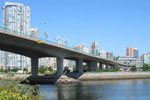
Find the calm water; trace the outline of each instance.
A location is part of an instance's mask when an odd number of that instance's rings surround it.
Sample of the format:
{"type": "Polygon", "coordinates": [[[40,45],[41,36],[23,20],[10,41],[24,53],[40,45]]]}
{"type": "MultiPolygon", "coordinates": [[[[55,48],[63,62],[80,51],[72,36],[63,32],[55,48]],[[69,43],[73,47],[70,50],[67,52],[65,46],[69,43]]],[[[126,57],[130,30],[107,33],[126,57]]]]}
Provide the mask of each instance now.
{"type": "Polygon", "coordinates": [[[71,85],[41,85],[37,88],[39,88],[39,92],[43,95],[47,95],[47,99],[45,100],[150,100],[150,80],[146,79],[142,80],[129,80],[111,81],[98,81],[90,82],[92,81],[85,82],[79,83],[81,84],[71,85]]]}

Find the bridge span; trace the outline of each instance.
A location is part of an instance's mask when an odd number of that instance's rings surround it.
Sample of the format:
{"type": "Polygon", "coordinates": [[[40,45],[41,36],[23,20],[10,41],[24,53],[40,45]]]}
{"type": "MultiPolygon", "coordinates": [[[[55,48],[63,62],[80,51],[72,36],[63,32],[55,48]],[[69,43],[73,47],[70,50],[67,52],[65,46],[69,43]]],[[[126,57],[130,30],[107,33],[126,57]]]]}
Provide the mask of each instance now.
{"type": "Polygon", "coordinates": [[[44,40],[40,38],[31,37],[31,36],[24,34],[23,34],[9,30],[8,30],[1,28],[0,31],[0,50],[2,50],[19,54],[26,56],[31,58],[31,62],[32,76],[38,76],[38,59],[44,57],[56,57],[57,59],[57,76],[60,77],[63,73],[63,59],[74,60],[76,63],[76,69],[79,73],[83,73],[83,62],[87,63],[88,69],[89,70],[95,70],[99,68],[101,69],[102,68],[102,64],[105,64],[107,68],[107,66],[112,66],[116,65],[123,66],[130,66],[128,65],[122,64],[115,61],[106,59],[96,56],[83,52],[76,50],[72,48],[67,47],[63,45],[48,41],[49,40],[44,40]],[[100,66],[97,66],[98,65],[100,66]]]}

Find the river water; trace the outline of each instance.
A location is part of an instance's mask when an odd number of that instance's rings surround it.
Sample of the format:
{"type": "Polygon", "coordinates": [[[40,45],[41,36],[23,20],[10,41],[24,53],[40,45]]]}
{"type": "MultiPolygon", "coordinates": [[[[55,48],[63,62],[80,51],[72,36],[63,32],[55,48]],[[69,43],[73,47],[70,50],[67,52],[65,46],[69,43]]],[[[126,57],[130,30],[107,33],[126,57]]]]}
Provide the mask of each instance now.
{"type": "Polygon", "coordinates": [[[150,79],[143,79],[141,80],[125,80],[101,81],[88,81],[82,82],[78,84],[53,85],[39,85],[38,87],[38,91],[39,91],[41,95],[45,95],[47,98],[44,100],[150,100],[150,79]]]}

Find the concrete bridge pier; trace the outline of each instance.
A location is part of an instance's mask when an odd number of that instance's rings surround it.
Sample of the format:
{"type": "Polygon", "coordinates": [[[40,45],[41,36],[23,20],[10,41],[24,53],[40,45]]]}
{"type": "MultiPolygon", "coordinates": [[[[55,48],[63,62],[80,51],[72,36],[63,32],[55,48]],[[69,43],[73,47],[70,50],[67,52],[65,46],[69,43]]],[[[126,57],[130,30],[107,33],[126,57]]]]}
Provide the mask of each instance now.
{"type": "Polygon", "coordinates": [[[34,57],[36,58],[31,58],[31,66],[32,76],[38,76],[38,58],[34,57]]]}
{"type": "Polygon", "coordinates": [[[109,68],[109,64],[105,64],[105,69],[108,69],[109,68]]]}
{"type": "Polygon", "coordinates": [[[83,58],[78,58],[76,61],[76,69],[79,73],[83,73],[83,58]]]}
{"type": "Polygon", "coordinates": [[[111,63],[110,67],[113,69],[115,66],[116,65],[112,65],[111,63]]]}
{"type": "Polygon", "coordinates": [[[99,63],[99,69],[102,70],[103,69],[103,65],[100,61],[99,63]]]}
{"type": "Polygon", "coordinates": [[[61,77],[59,76],[63,75],[63,57],[57,57],[57,77],[61,77]]]}
{"type": "Polygon", "coordinates": [[[87,63],[88,71],[93,71],[97,70],[97,62],[96,61],[92,61],[87,63]]]}

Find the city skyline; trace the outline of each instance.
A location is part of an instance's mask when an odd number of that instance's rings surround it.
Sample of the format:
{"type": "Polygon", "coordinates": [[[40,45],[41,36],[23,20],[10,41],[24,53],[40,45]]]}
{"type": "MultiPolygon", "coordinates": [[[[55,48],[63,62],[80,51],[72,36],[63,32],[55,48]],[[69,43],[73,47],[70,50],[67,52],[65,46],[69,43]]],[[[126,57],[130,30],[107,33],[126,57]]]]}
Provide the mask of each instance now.
{"type": "MultiPolygon", "coordinates": [[[[9,2],[5,2],[5,5],[2,7],[3,11],[3,27],[7,28],[11,30],[21,32],[23,34],[31,35],[30,34],[30,7],[26,6],[22,5],[24,4],[9,2]]],[[[3,51],[0,50],[0,63],[4,65],[6,69],[7,68],[13,68],[17,66],[18,68],[23,70],[24,67],[28,67],[27,68],[30,66],[30,60],[29,58],[22,55],[12,53],[3,51]]]]}
{"type": "MultiPolygon", "coordinates": [[[[73,9],[72,5],[75,5],[71,2],[64,1],[66,0],[60,2],[52,1],[43,2],[39,1],[38,1],[35,6],[34,2],[27,0],[2,0],[0,6],[3,6],[5,1],[22,3],[26,5],[31,7],[31,26],[34,26],[39,28],[39,33],[40,37],[44,37],[44,33],[46,30],[49,34],[49,40],[54,41],[54,38],[58,35],[63,38],[68,39],[69,41],[68,45],[71,46],[78,44],[85,43],[89,45],[91,42],[95,41],[99,43],[99,49],[102,50],[109,52],[114,52],[114,55],[118,56],[121,55],[121,56],[125,55],[126,47],[129,46],[135,47],[139,49],[140,54],[149,52],[150,47],[146,47],[146,46],[149,40],[148,39],[148,33],[146,32],[150,32],[147,27],[150,26],[148,22],[144,18],[146,13],[148,19],[149,14],[147,13],[146,12],[145,7],[146,7],[150,8],[146,5],[148,1],[142,2],[136,0],[136,2],[131,1],[133,2],[126,1],[126,3],[122,5],[123,1],[122,2],[115,0],[114,1],[112,5],[108,2],[100,1],[89,1],[84,4],[84,1],[80,2],[81,3],[82,4],[76,4],[80,1],[73,1],[77,7],[80,7],[77,9],[73,9]],[[111,10],[110,8],[114,7],[113,9],[116,15],[112,14],[111,10]],[[100,9],[96,10],[96,6],[98,9],[100,5],[105,9],[100,9]],[[126,11],[123,13],[119,10],[116,8],[122,8],[120,9],[126,11]],[[127,8],[132,8],[130,12],[124,9],[127,8]],[[37,8],[37,4],[41,6],[41,9],[37,8]],[[64,5],[67,5],[70,4],[70,9],[66,9],[69,7],[64,5]],[[62,5],[62,9],[56,7],[60,6],[58,5],[62,5]],[[136,6],[131,7],[132,4],[136,4],[136,6]],[[115,7],[113,6],[118,5],[116,4],[121,4],[119,7],[119,5],[115,7]],[[73,13],[70,12],[71,10],[76,12],[73,13]],[[130,13],[134,11],[136,12],[133,14],[130,13]],[[106,16],[107,14],[108,16],[110,12],[110,17],[106,16]],[[136,23],[139,21],[136,19],[140,19],[139,23],[136,23]],[[121,30],[125,31],[122,34],[121,30]],[[39,16],[39,10],[41,14],[39,16]],[[60,12],[64,10],[64,13],[60,12]],[[43,19],[39,19],[42,17],[43,15],[43,19]],[[104,22],[101,20],[104,18],[104,22]],[[135,15],[139,15],[139,16],[136,17],[135,15]],[[104,6],[102,6],[102,4],[105,4],[104,6]],[[87,6],[91,5],[89,8],[87,6]],[[107,6],[108,8],[106,10],[106,6],[107,6]],[[49,9],[51,11],[48,13],[49,9]],[[96,12],[99,10],[101,12],[96,12]],[[108,6],[109,4],[111,6],[109,7],[108,6]],[[77,11],[78,11],[80,12],[78,14],[77,11]],[[50,5],[52,6],[48,6],[48,4],[50,5]],[[127,15],[131,14],[131,16],[127,15]],[[141,14],[145,14],[144,15],[140,15],[141,14]],[[108,20],[110,21],[106,21],[106,19],[108,20]],[[125,25],[129,25],[128,27],[125,25]],[[141,27],[141,29],[139,28],[137,27],[141,27]],[[92,19],[95,18],[96,16],[96,19],[92,19]],[[127,23],[124,22],[127,21],[127,23]],[[115,25],[115,27],[112,26],[115,25]],[[82,5],[83,7],[80,6],[82,5]],[[62,16],[57,16],[60,15],[62,16]],[[103,23],[98,23],[101,22],[103,23]],[[146,27],[144,26],[147,25],[146,27]],[[127,27],[122,27],[125,26],[127,27]],[[101,28],[103,27],[104,29],[101,28]],[[124,30],[126,29],[127,31],[124,30]],[[128,32],[130,33],[125,33],[128,32]]],[[[0,19],[2,18],[2,15],[0,15],[0,19]]],[[[2,20],[0,20],[0,22],[2,25],[2,20]]],[[[0,9],[0,12],[2,12],[2,9],[0,9]]]]}

